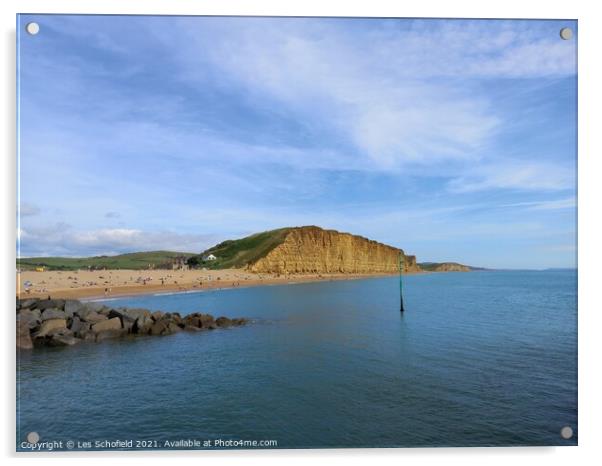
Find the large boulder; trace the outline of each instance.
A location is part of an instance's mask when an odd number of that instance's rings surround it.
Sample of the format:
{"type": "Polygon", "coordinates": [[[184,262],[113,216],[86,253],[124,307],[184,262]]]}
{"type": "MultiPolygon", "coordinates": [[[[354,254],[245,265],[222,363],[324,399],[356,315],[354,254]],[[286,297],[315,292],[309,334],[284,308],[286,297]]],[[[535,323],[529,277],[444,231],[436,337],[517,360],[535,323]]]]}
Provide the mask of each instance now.
{"type": "Polygon", "coordinates": [[[161,311],[156,311],[152,313],[152,317],[155,322],[156,322],[162,319],[164,315],[165,314],[161,311]]]}
{"type": "Polygon", "coordinates": [[[132,333],[144,335],[148,334],[155,322],[154,321],[149,313],[148,315],[144,314],[139,316],[136,320],[131,330],[132,333]]]}
{"type": "Polygon", "coordinates": [[[18,310],[23,309],[31,309],[35,308],[35,304],[39,301],[35,298],[29,298],[27,299],[19,299],[18,301],[17,308],[18,310]]]}
{"type": "Polygon", "coordinates": [[[91,323],[82,321],[78,316],[74,316],[70,321],[69,325],[69,329],[73,332],[74,336],[78,338],[85,338],[86,335],[91,332],[91,323]]]}
{"type": "Polygon", "coordinates": [[[84,304],[77,300],[66,300],[65,303],[64,310],[67,317],[73,317],[74,313],[79,315],[79,311],[83,309],[84,308],[84,304]]]}
{"type": "Polygon", "coordinates": [[[104,304],[100,302],[85,302],[87,303],[83,303],[86,309],[91,310],[97,312],[99,312],[107,307],[104,304]]]}
{"type": "Polygon", "coordinates": [[[202,331],[204,329],[198,328],[200,327],[185,324],[185,325],[183,328],[185,331],[198,332],[202,331]]]}
{"type": "Polygon", "coordinates": [[[232,321],[228,318],[223,316],[222,317],[218,317],[215,321],[215,322],[218,327],[225,328],[229,327],[232,325],[232,321]]]}
{"type": "Polygon", "coordinates": [[[134,309],[121,308],[117,309],[112,309],[107,317],[111,318],[116,317],[120,318],[122,323],[122,327],[126,329],[129,333],[135,333],[135,328],[134,328],[136,321],[140,318],[144,319],[146,318],[151,319],[151,314],[149,310],[143,309],[134,309]]]}
{"type": "Polygon", "coordinates": [[[64,311],[56,308],[46,308],[41,314],[41,321],[43,322],[47,320],[56,319],[66,319],[66,315],[64,311]]]}
{"type": "Polygon", "coordinates": [[[170,318],[165,317],[158,321],[153,324],[150,330],[150,334],[155,336],[162,335],[167,335],[175,333],[180,331],[182,329],[170,318]]]}
{"type": "Polygon", "coordinates": [[[82,339],[83,341],[87,341],[92,342],[96,341],[97,334],[93,333],[90,328],[90,330],[89,330],[85,332],[81,332],[75,337],[82,339]]]}
{"type": "Polygon", "coordinates": [[[201,328],[208,329],[213,329],[217,328],[217,325],[213,316],[209,314],[200,314],[199,316],[201,324],[201,328]]]}
{"type": "Polygon", "coordinates": [[[184,317],[184,323],[186,327],[190,327],[199,328],[201,327],[201,320],[198,314],[194,313],[196,314],[191,314],[184,317]]]}
{"type": "Polygon", "coordinates": [[[42,311],[46,309],[54,309],[52,308],[63,310],[65,304],[65,300],[61,299],[47,299],[43,300],[38,300],[35,305],[36,308],[42,311]]]}
{"type": "Polygon", "coordinates": [[[128,330],[121,328],[118,329],[109,329],[101,331],[96,334],[96,341],[99,342],[103,340],[109,339],[120,338],[126,335],[128,330]]]}
{"type": "Polygon", "coordinates": [[[240,326],[245,325],[248,323],[248,319],[244,318],[233,318],[232,321],[232,325],[235,326],[240,326]]]}
{"type": "Polygon", "coordinates": [[[86,312],[82,317],[80,314],[80,318],[85,321],[93,324],[99,322],[106,320],[107,320],[107,316],[101,314],[95,311],[88,311],[90,312],[86,312]]]}
{"type": "Polygon", "coordinates": [[[66,330],[67,328],[66,323],[66,319],[50,319],[42,322],[40,329],[34,336],[36,338],[40,338],[45,337],[54,333],[60,330],[66,330]]]}
{"type": "Polygon", "coordinates": [[[66,346],[73,346],[81,341],[70,334],[59,332],[61,333],[56,333],[52,335],[52,337],[45,343],[49,346],[57,347],[66,346]]]}
{"type": "Polygon", "coordinates": [[[67,325],[70,330],[75,333],[76,332],[80,330],[83,324],[82,320],[76,315],[71,318],[67,320],[67,325]]]}
{"type": "Polygon", "coordinates": [[[196,313],[185,316],[182,322],[185,326],[194,327],[204,329],[214,329],[218,327],[212,315],[206,314],[196,313]]]}
{"type": "Polygon", "coordinates": [[[112,309],[110,312],[110,317],[113,317],[117,316],[123,319],[126,319],[134,321],[142,316],[151,316],[151,312],[145,309],[133,308],[132,309],[126,308],[120,308],[116,309],[112,309]]]}
{"type": "Polygon", "coordinates": [[[178,327],[183,328],[184,328],[185,324],[180,314],[176,312],[174,313],[172,313],[172,320],[178,327]]]}
{"type": "Polygon", "coordinates": [[[16,326],[16,347],[20,349],[33,349],[33,343],[30,334],[30,329],[27,321],[17,321],[16,326]]]}
{"type": "Polygon", "coordinates": [[[172,320],[169,324],[168,329],[171,334],[179,332],[183,329],[176,322],[172,320]]]}
{"type": "Polygon", "coordinates": [[[121,330],[122,328],[121,320],[117,317],[115,317],[110,319],[106,319],[93,324],[92,327],[92,331],[97,334],[103,331],[112,330],[121,330]]]}
{"type": "Polygon", "coordinates": [[[99,303],[95,303],[81,303],[81,305],[74,313],[84,320],[88,321],[88,316],[90,316],[91,322],[97,316],[104,315],[100,312],[107,308],[99,303]]]}
{"type": "Polygon", "coordinates": [[[17,316],[17,321],[26,322],[30,330],[38,328],[41,323],[41,315],[40,311],[36,309],[32,310],[27,308],[21,310],[17,316]]]}
{"type": "Polygon", "coordinates": [[[151,327],[150,330],[150,334],[154,336],[165,335],[169,333],[169,324],[170,322],[166,319],[156,321],[151,327]]]}

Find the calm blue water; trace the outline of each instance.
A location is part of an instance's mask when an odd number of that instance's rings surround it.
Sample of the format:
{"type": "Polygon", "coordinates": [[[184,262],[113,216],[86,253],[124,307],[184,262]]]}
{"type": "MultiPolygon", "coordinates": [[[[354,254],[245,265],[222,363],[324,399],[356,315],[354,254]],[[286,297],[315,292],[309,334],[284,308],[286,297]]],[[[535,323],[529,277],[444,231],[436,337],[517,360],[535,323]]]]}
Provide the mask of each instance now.
{"type": "Polygon", "coordinates": [[[516,272],[498,271],[418,275],[405,277],[405,315],[399,315],[397,278],[388,278],[262,287],[162,296],[148,296],[116,300],[112,304],[182,312],[203,311],[218,315],[251,317],[257,321],[247,327],[199,333],[183,333],[166,337],[150,337],[65,348],[35,350],[21,359],[18,398],[18,443],[31,431],[39,432],[41,440],[154,440],[211,439],[276,440],[279,448],[510,445],[575,445],[577,436],[577,318],[576,271],[516,272]],[[575,438],[563,441],[558,432],[567,424],[575,430],[575,438]]]}

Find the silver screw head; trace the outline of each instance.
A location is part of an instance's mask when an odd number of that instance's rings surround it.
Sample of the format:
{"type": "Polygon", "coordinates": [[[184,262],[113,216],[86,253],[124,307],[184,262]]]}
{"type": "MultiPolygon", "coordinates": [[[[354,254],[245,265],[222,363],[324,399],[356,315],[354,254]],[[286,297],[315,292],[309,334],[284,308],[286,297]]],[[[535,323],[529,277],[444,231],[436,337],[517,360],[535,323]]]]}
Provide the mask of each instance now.
{"type": "Polygon", "coordinates": [[[31,22],[27,24],[25,28],[27,33],[31,35],[35,35],[39,33],[40,28],[38,23],[35,22],[31,22]]]}
{"type": "Polygon", "coordinates": [[[560,37],[564,40],[570,40],[573,36],[573,32],[571,28],[565,27],[560,30],[560,37]]]}
{"type": "Polygon", "coordinates": [[[573,437],[573,430],[570,426],[566,426],[562,428],[560,433],[562,438],[567,440],[573,437]]]}

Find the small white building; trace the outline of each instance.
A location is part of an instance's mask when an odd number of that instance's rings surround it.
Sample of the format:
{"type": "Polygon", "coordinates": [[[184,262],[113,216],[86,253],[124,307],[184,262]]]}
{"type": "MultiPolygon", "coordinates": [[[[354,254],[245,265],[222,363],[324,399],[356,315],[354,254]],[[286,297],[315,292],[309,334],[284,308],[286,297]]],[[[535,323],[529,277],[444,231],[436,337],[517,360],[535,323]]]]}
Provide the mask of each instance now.
{"type": "Polygon", "coordinates": [[[205,262],[206,261],[213,261],[217,259],[216,255],[210,254],[204,257],[205,262]]]}

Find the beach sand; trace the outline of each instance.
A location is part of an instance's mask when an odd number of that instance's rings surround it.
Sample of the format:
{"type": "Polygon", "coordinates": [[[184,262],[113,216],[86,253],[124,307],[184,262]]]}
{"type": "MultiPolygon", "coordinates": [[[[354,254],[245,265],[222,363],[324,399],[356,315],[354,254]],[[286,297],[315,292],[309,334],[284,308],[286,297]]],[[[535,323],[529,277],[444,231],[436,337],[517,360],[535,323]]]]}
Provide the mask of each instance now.
{"type": "Polygon", "coordinates": [[[73,271],[23,271],[17,273],[17,297],[23,298],[30,297],[74,298],[98,298],[169,292],[199,291],[220,288],[228,288],[308,282],[338,280],[385,276],[384,274],[361,275],[357,274],[318,274],[296,275],[255,274],[239,269],[225,269],[219,270],[107,270],[89,271],[85,270],[73,271]],[[24,286],[26,282],[32,283],[29,287],[24,286]]]}

